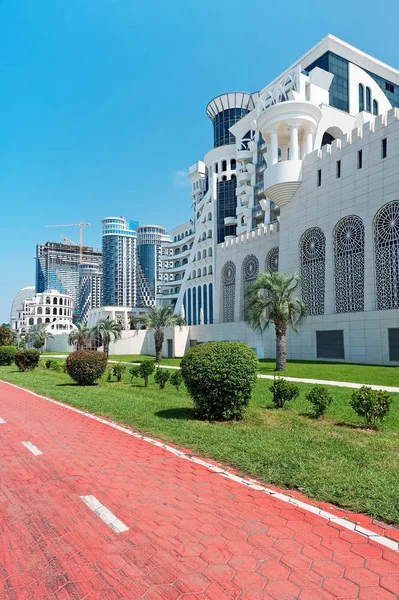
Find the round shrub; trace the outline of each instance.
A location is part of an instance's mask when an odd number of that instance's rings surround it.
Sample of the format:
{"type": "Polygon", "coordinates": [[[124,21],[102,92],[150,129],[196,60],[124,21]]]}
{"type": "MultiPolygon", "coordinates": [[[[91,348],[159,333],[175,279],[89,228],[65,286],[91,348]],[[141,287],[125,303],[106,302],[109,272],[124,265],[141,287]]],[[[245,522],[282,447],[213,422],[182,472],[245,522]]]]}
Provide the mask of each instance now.
{"type": "Polygon", "coordinates": [[[269,389],[272,393],[273,397],[273,403],[276,408],[283,408],[286,402],[290,401],[298,397],[300,393],[299,387],[293,383],[279,377],[275,377],[272,384],[269,389]]]}
{"type": "Polygon", "coordinates": [[[170,383],[175,387],[178,392],[183,380],[181,372],[181,370],[175,370],[171,376],[170,379],[170,383]]]}
{"type": "Polygon", "coordinates": [[[113,366],[112,373],[116,378],[117,382],[121,382],[122,380],[123,373],[124,373],[126,369],[126,365],[124,365],[121,361],[113,366]]]}
{"type": "Polygon", "coordinates": [[[32,370],[37,367],[40,359],[40,353],[38,350],[30,349],[21,350],[16,352],[14,359],[15,364],[21,372],[26,372],[24,371],[32,370]]]}
{"type": "Polygon", "coordinates": [[[381,421],[388,415],[392,401],[392,399],[387,391],[373,389],[367,386],[364,386],[359,389],[354,391],[351,396],[351,406],[359,416],[364,418],[368,426],[376,427],[377,421],[381,421]]]}
{"type": "Polygon", "coordinates": [[[236,420],[241,419],[248,404],[255,384],[258,362],[255,352],[248,346],[241,342],[209,342],[189,348],[181,363],[181,371],[184,382],[193,401],[198,417],[209,420],[236,420]]]}
{"type": "Polygon", "coordinates": [[[316,419],[317,418],[321,417],[326,411],[332,401],[332,397],[326,387],[316,385],[306,394],[306,398],[313,406],[313,413],[316,419]]]}
{"type": "Polygon", "coordinates": [[[160,389],[164,389],[167,381],[169,380],[170,376],[170,375],[169,371],[163,368],[158,367],[155,374],[154,379],[155,383],[159,385],[160,389]]]}
{"type": "Polygon", "coordinates": [[[11,365],[14,360],[17,351],[16,347],[7,345],[5,346],[0,346],[0,366],[6,366],[11,365]]]}
{"type": "Polygon", "coordinates": [[[91,350],[80,350],[71,353],[66,360],[66,370],[70,377],[80,385],[92,385],[105,371],[107,364],[107,357],[104,353],[91,350]]]}

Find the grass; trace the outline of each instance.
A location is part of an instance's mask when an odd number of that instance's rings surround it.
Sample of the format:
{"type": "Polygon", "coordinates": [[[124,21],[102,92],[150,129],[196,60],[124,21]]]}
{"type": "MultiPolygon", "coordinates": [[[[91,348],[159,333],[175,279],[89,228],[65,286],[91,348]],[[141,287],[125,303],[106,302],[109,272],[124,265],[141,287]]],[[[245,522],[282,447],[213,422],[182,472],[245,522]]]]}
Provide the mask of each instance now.
{"type": "Polygon", "coordinates": [[[200,454],[234,466],[239,472],[253,475],[268,483],[290,488],[298,488],[311,498],[326,501],[394,523],[399,523],[399,504],[397,500],[399,485],[398,455],[399,451],[399,394],[391,394],[394,400],[390,414],[378,431],[366,430],[349,405],[351,391],[343,388],[330,388],[335,400],[322,420],[312,419],[309,414],[310,407],[304,396],[311,386],[299,383],[301,394],[287,409],[277,410],[271,408],[270,381],[258,380],[253,396],[244,419],[236,423],[211,423],[198,421],[194,417],[191,401],[183,387],[178,393],[170,384],[161,392],[151,379],[150,388],[144,388],[138,383],[130,386],[128,368],[121,383],[101,381],[93,387],[80,387],[72,383],[67,374],[37,368],[34,372],[20,373],[12,366],[0,368],[0,379],[12,382],[69,404],[132,426],[136,429],[178,444],[200,454]]]}

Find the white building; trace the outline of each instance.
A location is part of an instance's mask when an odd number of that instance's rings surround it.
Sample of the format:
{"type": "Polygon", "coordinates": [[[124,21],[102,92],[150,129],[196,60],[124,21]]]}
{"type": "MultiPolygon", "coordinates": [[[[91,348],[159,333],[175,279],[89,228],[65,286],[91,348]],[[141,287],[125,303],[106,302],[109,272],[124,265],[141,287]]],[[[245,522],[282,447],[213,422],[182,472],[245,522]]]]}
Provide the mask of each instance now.
{"type": "Polygon", "coordinates": [[[258,350],[258,356],[275,356],[273,328],[262,336],[252,332],[243,321],[245,288],[265,269],[299,273],[301,277],[301,295],[310,312],[298,335],[288,336],[288,357],[300,359],[326,359],[368,363],[399,365],[399,71],[331,36],[327,36],[273,81],[256,93],[230,93],[219,96],[208,104],[207,112],[214,125],[214,147],[189,170],[193,198],[195,235],[175,309],[179,313],[183,303],[190,330],[188,343],[216,340],[242,340],[258,350]]]}
{"type": "Polygon", "coordinates": [[[78,305],[79,321],[85,325],[87,325],[88,315],[90,309],[100,307],[102,304],[103,274],[101,266],[96,264],[82,263],[84,264],[79,265],[79,297],[78,305]]]}
{"type": "Polygon", "coordinates": [[[179,297],[182,283],[189,265],[189,261],[194,241],[195,234],[193,226],[193,221],[189,220],[171,230],[170,239],[162,244],[160,257],[161,261],[158,273],[158,292],[156,301],[159,306],[176,305],[179,297]]]}
{"type": "Polygon", "coordinates": [[[18,291],[13,300],[11,310],[10,322],[12,325],[12,329],[14,324],[18,321],[18,313],[26,299],[31,298],[35,295],[35,286],[29,286],[23,288],[18,291]]]}
{"type": "Polygon", "coordinates": [[[51,333],[58,332],[70,332],[74,327],[72,322],[73,302],[72,297],[66,294],[62,294],[57,290],[47,290],[46,292],[34,294],[29,298],[23,299],[21,304],[17,309],[16,316],[12,321],[12,329],[20,333],[47,324],[48,329],[51,333]]]}

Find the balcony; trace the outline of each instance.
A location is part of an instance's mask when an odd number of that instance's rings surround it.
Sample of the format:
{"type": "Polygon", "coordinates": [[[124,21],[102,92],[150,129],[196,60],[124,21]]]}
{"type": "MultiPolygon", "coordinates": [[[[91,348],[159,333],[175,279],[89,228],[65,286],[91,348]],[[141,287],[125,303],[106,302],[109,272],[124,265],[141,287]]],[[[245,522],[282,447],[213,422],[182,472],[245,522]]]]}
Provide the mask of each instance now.
{"type": "Polygon", "coordinates": [[[227,226],[233,226],[237,225],[237,220],[236,216],[231,216],[229,217],[225,217],[224,220],[224,225],[227,226]]]}
{"type": "Polygon", "coordinates": [[[251,174],[248,171],[238,172],[238,182],[242,183],[249,182],[250,182],[251,178],[251,174]]]}
{"type": "Polygon", "coordinates": [[[246,150],[242,149],[237,151],[236,156],[237,161],[241,161],[250,160],[252,159],[253,153],[251,150],[247,149],[246,150]]]}
{"type": "Polygon", "coordinates": [[[264,194],[280,207],[288,204],[296,192],[302,181],[302,160],[286,160],[272,165],[265,171],[264,178],[264,194]]]}

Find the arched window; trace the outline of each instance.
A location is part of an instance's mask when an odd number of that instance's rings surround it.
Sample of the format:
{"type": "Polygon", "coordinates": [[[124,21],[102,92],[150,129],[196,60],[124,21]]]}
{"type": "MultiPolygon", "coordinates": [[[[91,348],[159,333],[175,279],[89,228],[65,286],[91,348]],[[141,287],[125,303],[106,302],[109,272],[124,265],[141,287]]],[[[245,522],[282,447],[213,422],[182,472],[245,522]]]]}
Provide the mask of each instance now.
{"type": "Polygon", "coordinates": [[[183,258],[182,265],[184,265],[188,263],[188,259],[186,257],[184,260],[183,258]]]}
{"type": "Polygon", "coordinates": [[[208,230],[208,234],[207,235],[208,239],[212,238],[212,230],[208,230]]]}
{"type": "Polygon", "coordinates": [[[203,271],[202,272],[203,276],[207,275],[207,268],[205,267],[203,267],[203,271]]]}
{"type": "Polygon", "coordinates": [[[228,161],[224,160],[222,162],[222,172],[227,170],[227,162],[228,161]]]}
{"type": "Polygon", "coordinates": [[[325,237],[323,231],[319,228],[315,227],[307,230],[302,236],[300,244],[301,279],[302,299],[306,305],[310,315],[324,314],[325,288],[325,237]]]}
{"type": "Polygon", "coordinates": [[[46,315],[52,314],[51,313],[51,311],[49,307],[46,307],[45,311],[46,315]]]}
{"type": "Polygon", "coordinates": [[[256,279],[259,272],[259,261],[255,255],[251,254],[246,257],[245,258],[242,264],[242,271],[241,280],[242,284],[241,303],[241,307],[240,316],[241,320],[244,320],[245,314],[245,295],[248,288],[256,279]]]}
{"type": "Polygon", "coordinates": [[[365,111],[364,110],[364,86],[361,84],[359,84],[359,112],[365,111]]]}
{"type": "Polygon", "coordinates": [[[192,313],[191,294],[191,288],[189,288],[188,291],[188,302],[187,321],[190,326],[192,323],[192,313]]]}
{"type": "Polygon", "coordinates": [[[235,304],[236,266],[231,260],[225,263],[222,269],[221,275],[222,287],[222,322],[234,322],[235,304]]]}
{"type": "Polygon", "coordinates": [[[205,248],[202,253],[202,258],[206,258],[207,254],[207,252],[205,248]]]}
{"type": "Polygon", "coordinates": [[[61,297],[59,300],[59,304],[62,305],[63,304],[63,300],[61,297]]]}
{"type": "Polygon", "coordinates": [[[57,304],[57,299],[55,296],[53,299],[53,304],[57,304]]]}
{"type": "Polygon", "coordinates": [[[40,325],[38,324],[42,324],[42,319],[40,316],[37,320],[37,324],[40,325]]]}
{"type": "Polygon", "coordinates": [[[57,315],[57,308],[54,307],[53,310],[53,315],[57,315]]]}
{"type": "Polygon", "coordinates": [[[208,268],[208,274],[212,274],[212,265],[209,265],[208,268]]]}
{"type": "Polygon", "coordinates": [[[31,318],[29,318],[28,325],[32,325],[34,324],[34,320],[31,316],[31,318]]]}
{"type": "Polygon", "coordinates": [[[385,205],[377,213],[374,220],[374,236],[375,268],[377,309],[382,310],[395,308],[399,308],[399,200],[385,205]]]}
{"type": "Polygon", "coordinates": [[[198,312],[198,324],[201,324],[201,316],[202,301],[201,290],[201,286],[198,286],[197,291],[198,312]]]}
{"type": "Polygon", "coordinates": [[[46,297],[46,304],[50,304],[51,302],[51,301],[50,297],[46,297]]]}
{"type": "Polygon", "coordinates": [[[197,253],[197,260],[200,260],[201,258],[201,253],[199,250],[197,253]]]}
{"type": "Polygon", "coordinates": [[[208,250],[208,257],[212,257],[212,247],[209,247],[208,250]]]}
{"type": "Polygon", "coordinates": [[[193,325],[196,325],[197,323],[197,304],[196,287],[192,288],[193,304],[193,325]]]}
{"type": "Polygon", "coordinates": [[[236,175],[233,173],[231,176],[231,180],[235,180],[236,179],[236,175]]]}
{"type": "Polygon", "coordinates": [[[42,307],[39,306],[37,309],[37,314],[41,315],[42,313],[42,307]]]}
{"type": "Polygon", "coordinates": [[[218,163],[215,163],[214,166],[214,171],[217,175],[218,171],[218,163]]]}
{"type": "Polygon", "coordinates": [[[208,322],[208,302],[207,291],[207,287],[206,283],[203,287],[203,304],[204,320],[204,324],[207,324],[208,322]]]}
{"type": "Polygon", "coordinates": [[[273,247],[268,253],[266,257],[265,266],[265,270],[269,272],[277,272],[279,268],[279,248],[277,247],[273,247]]]}
{"type": "Polygon", "coordinates": [[[197,276],[200,277],[201,275],[201,271],[200,267],[197,271],[197,276]]]}
{"type": "Polygon", "coordinates": [[[213,324],[213,283],[210,283],[209,286],[209,323],[212,324],[213,324]]]}
{"type": "Polygon", "coordinates": [[[206,240],[206,232],[203,232],[202,237],[202,241],[206,240]]]}
{"type": "Polygon", "coordinates": [[[366,111],[371,112],[371,89],[368,87],[366,87],[366,111]]]}
{"type": "Polygon", "coordinates": [[[187,322],[187,316],[188,318],[187,311],[187,301],[186,292],[184,292],[183,300],[184,314],[186,320],[187,322]]]}
{"type": "Polygon", "coordinates": [[[50,318],[46,318],[45,321],[45,323],[50,323],[50,318]]]}
{"type": "Polygon", "coordinates": [[[222,176],[222,181],[227,181],[227,176],[225,175],[222,176]]]}
{"type": "Polygon", "coordinates": [[[208,221],[211,221],[212,219],[212,214],[213,213],[209,212],[207,218],[208,221]]]}
{"type": "Polygon", "coordinates": [[[373,100],[373,113],[374,115],[378,115],[379,108],[378,103],[378,101],[377,100],[373,100]]]}
{"type": "Polygon", "coordinates": [[[195,278],[196,276],[196,272],[194,269],[192,273],[192,278],[195,278]]]}
{"type": "Polygon", "coordinates": [[[364,241],[365,237],[363,221],[357,216],[349,216],[339,221],[334,230],[334,263],[335,297],[336,313],[359,312],[364,311],[364,241]]]}
{"type": "Polygon", "coordinates": [[[182,249],[182,252],[184,252],[188,250],[188,249],[187,245],[184,245],[182,249]]]}

